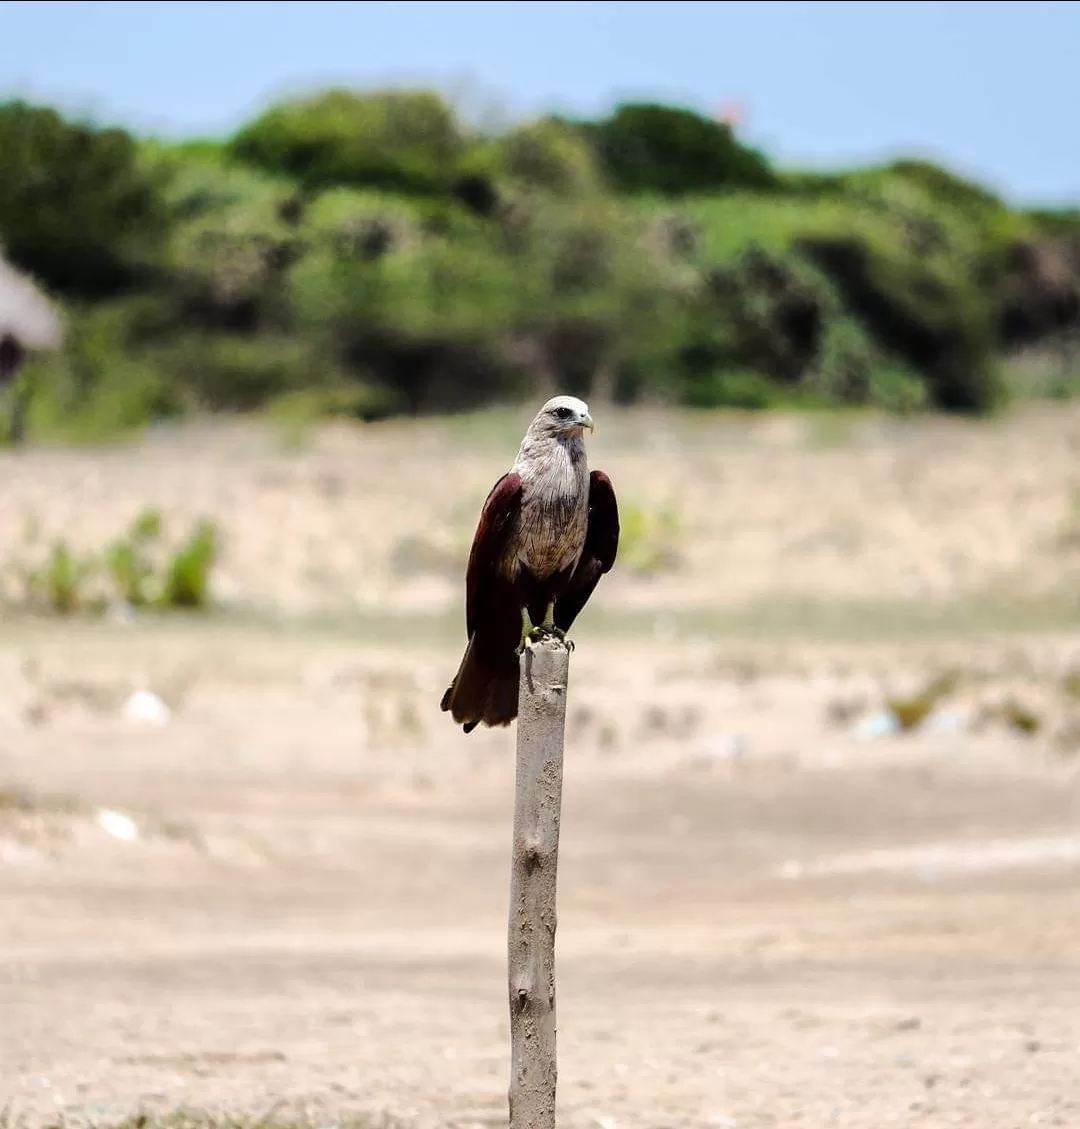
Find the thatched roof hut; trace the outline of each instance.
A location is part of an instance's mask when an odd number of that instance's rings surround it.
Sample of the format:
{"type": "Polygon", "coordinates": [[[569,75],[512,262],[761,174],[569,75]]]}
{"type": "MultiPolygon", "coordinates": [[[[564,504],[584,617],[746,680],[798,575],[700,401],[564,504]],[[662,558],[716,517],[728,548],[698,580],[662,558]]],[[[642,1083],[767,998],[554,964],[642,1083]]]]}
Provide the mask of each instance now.
{"type": "Polygon", "coordinates": [[[59,317],[52,304],[29,277],[16,270],[0,254],[0,387],[12,379],[27,351],[58,348],[62,341],[62,331],[59,317]]]}

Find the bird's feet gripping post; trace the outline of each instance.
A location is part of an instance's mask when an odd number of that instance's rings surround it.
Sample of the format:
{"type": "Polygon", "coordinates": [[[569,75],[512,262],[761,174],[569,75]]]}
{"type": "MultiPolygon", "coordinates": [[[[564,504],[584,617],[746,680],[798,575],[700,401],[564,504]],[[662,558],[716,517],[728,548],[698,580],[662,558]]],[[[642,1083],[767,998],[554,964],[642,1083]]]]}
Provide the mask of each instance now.
{"type": "Polygon", "coordinates": [[[574,651],[574,642],[566,637],[566,633],[554,624],[554,604],[550,603],[547,608],[544,620],[540,625],[533,626],[526,609],[522,609],[523,630],[521,646],[518,653],[524,650],[532,651],[533,645],[546,638],[555,637],[567,647],[569,651],[574,651]]]}

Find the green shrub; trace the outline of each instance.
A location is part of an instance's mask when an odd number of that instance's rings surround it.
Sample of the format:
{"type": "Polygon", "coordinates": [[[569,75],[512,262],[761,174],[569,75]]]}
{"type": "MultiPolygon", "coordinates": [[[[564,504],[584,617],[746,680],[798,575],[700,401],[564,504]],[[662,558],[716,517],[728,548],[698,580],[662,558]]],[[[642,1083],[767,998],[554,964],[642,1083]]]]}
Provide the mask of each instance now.
{"type": "Polygon", "coordinates": [[[926,384],[919,374],[899,361],[887,358],[875,364],[870,376],[868,403],[900,416],[924,412],[931,407],[930,395],[926,384]]]}
{"type": "Polygon", "coordinates": [[[1080,235],[1080,208],[1060,208],[1056,209],[1033,209],[1020,214],[1031,223],[1039,234],[1054,237],[1075,237],[1080,235]]]}
{"type": "Polygon", "coordinates": [[[816,366],[816,382],[826,401],[839,404],[862,405],[877,401],[874,374],[881,361],[880,356],[873,343],[861,325],[853,319],[837,312],[824,325],[816,366]]]}
{"type": "Polygon", "coordinates": [[[156,299],[127,298],[71,309],[64,344],[59,352],[37,354],[27,365],[22,381],[25,392],[27,424],[30,435],[61,436],[74,441],[95,441],[145,426],[149,422],[181,415],[186,406],[183,390],[144,351],[143,338],[155,335],[150,323],[160,314],[156,299]]]}
{"type": "Polygon", "coordinates": [[[238,211],[254,211],[263,215],[276,214],[280,219],[290,215],[289,206],[297,204],[299,195],[296,183],[286,176],[245,165],[230,158],[223,146],[194,148],[181,144],[143,155],[144,164],[156,171],[161,183],[161,198],[173,225],[214,214],[229,214],[238,211]]]}
{"type": "Polygon", "coordinates": [[[758,372],[743,370],[721,370],[697,376],[687,382],[679,399],[687,406],[697,408],[729,408],[749,410],[764,410],[778,406],[783,398],[783,392],[772,379],[758,372]]]}
{"type": "Polygon", "coordinates": [[[657,193],[667,196],[740,188],[770,189],[777,181],[765,157],[740,143],[727,125],[682,108],[651,104],[632,103],[619,105],[610,117],[588,126],[588,132],[605,173],[617,191],[632,193],[657,193]]]}
{"type": "Polygon", "coordinates": [[[236,206],[200,215],[176,227],[170,240],[166,261],[168,291],[176,307],[176,320],[185,327],[191,325],[242,332],[284,327],[288,322],[287,270],[301,253],[294,228],[280,216],[280,202],[273,197],[261,200],[258,206],[236,206]]]}
{"type": "Polygon", "coordinates": [[[146,510],[136,518],[126,536],[115,541],[105,550],[104,563],[119,599],[132,608],[144,608],[154,604],[157,596],[154,558],[153,553],[162,533],[162,518],[157,510],[146,510]]]}
{"type": "Polygon", "coordinates": [[[552,117],[547,117],[514,129],[498,141],[496,152],[498,167],[511,179],[533,188],[563,196],[581,194],[597,190],[599,176],[594,152],[581,131],[565,121],[552,117]]]}
{"type": "Polygon", "coordinates": [[[902,732],[909,732],[917,729],[940,704],[954,693],[960,682],[960,675],[954,671],[949,671],[934,677],[919,691],[910,697],[893,697],[888,699],[887,706],[896,718],[902,732]]]}
{"type": "Polygon", "coordinates": [[[1036,712],[1019,700],[1012,698],[1003,704],[1001,712],[1002,718],[1008,727],[1024,736],[1031,737],[1035,736],[1042,727],[1042,720],[1036,712]]]}
{"type": "Polygon", "coordinates": [[[985,187],[958,175],[939,165],[923,160],[909,158],[895,161],[883,170],[886,176],[903,179],[919,186],[931,197],[970,216],[981,213],[1005,211],[1005,207],[1000,197],[985,187]]]}
{"type": "Polygon", "coordinates": [[[171,386],[182,388],[187,401],[206,411],[250,411],[263,407],[272,399],[289,391],[320,383],[326,376],[326,360],[316,344],[298,335],[265,334],[253,336],[242,336],[221,332],[187,333],[177,339],[166,349],[154,354],[154,366],[167,373],[171,386]]]}
{"type": "Polygon", "coordinates": [[[620,533],[619,554],[621,566],[640,575],[647,576],[677,568],[682,560],[678,546],[682,533],[681,522],[677,513],[669,509],[648,509],[638,504],[624,502],[620,507],[620,533]]]}
{"type": "Polygon", "coordinates": [[[382,191],[337,188],[321,193],[311,201],[305,213],[301,233],[311,249],[327,252],[342,259],[355,258],[365,262],[376,261],[385,255],[417,248],[422,238],[421,228],[424,213],[409,201],[382,191]]]}
{"type": "Polygon", "coordinates": [[[205,610],[210,604],[210,578],[220,552],[220,534],[214,522],[204,520],[199,522],[192,534],[170,555],[165,569],[159,601],[160,606],[170,609],[205,610]]]}
{"type": "Polygon", "coordinates": [[[461,130],[450,107],[432,91],[330,91],[273,106],[226,141],[138,141],[17,102],[0,106],[0,241],[50,285],[63,303],[67,337],[59,353],[31,358],[1,408],[4,442],[28,432],[95,440],[189,412],[267,410],[296,429],[321,414],[368,419],[388,414],[473,408],[534,394],[551,386],[628,402],[647,396],[700,406],[875,405],[900,413],[936,408],[985,414],[1002,402],[1006,384],[999,361],[1008,352],[1011,383],[1029,397],[1071,397],[1078,386],[1067,343],[1080,306],[1080,224],[1072,212],[1012,212],[990,191],[932,163],[908,160],[850,172],[776,172],[725,125],[683,108],[631,102],[596,123],[577,123],[550,116],[492,134],[461,130]],[[1056,357],[1055,369],[1032,379],[1034,355],[1056,357]]]}
{"type": "Polygon", "coordinates": [[[13,101],[0,106],[0,243],[11,260],[59,291],[95,297],[110,295],[130,285],[154,260],[165,227],[158,180],[140,163],[136,142],[121,129],[99,129],[87,123],[68,121],[53,109],[13,101]]]}
{"type": "Polygon", "coordinates": [[[70,616],[100,605],[89,592],[89,585],[97,573],[98,563],[94,557],[77,555],[62,538],[54,543],[47,558],[40,566],[30,569],[25,576],[26,591],[30,604],[62,616],[70,616]]]}
{"type": "Polygon", "coordinates": [[[1002,387],[995,354],[990,305],[986,295],[980,294],[972,280],[936,261],[852,236],[831,238],[807,238],[799,241],[797,248],[829,276],[843,296],[846,304],[868,327],[883,347],[925,374],[932,399],[937,407],[960,412],[989,412],[1001,401],[1002,387]]]}
{"type": "MultiPolygon", "coordinates": [[[[55,540],[40,560],[27,562],[14,560],[8,566],[16,586],[11,596],[17,605],[56,615],[99,614],[114,600],[136,609],[175,610],[205,610],[210,606],[212,572],[220,553],[220,535],[213,521],[201,520],[185,540],[171,550],[164,542],[163,520],[159,512],[149,508],[136,516],[128,530],[105,547],[103,554],[82,554],[73,550],[64,539],[55,540]]],[[[29,528],[24,538],[30,548],[37,541],[37,529],[29,528]]]]}
{"type": "Polygon", "coordinates": [[[724,319],[730,328],[730,340],[738,358],[749,367],[766,374],[779,384],[794,385],[806,376],[819,356],[827,322],[835,304],[825,283],[790,256],[778,256],[751,245],[730,267],[712,269],[708,277],[707,294],[715,317],[724,319]]]}
{"type": "Polygon", "coordinates": [[[334,418],[352,419],[365,422],[371,422],[387,418],[395,413],[397,405],[391,392],[373,382],[343,379],[339,382],[329,382],[284,393],[270,401],[267,411],[269,417],[284,425],[306,425],[321,419],[334,418]]]}
{"type": "Polygon", "coordinates": [[[285,173],[308,189],[344,185],[423,193],[448,191],[464,145],[451,109],[437,94],[429,91],[397,90],[357,93],[345,90],[333,90],[276,105],[239,131],[227,148],[232,157],[275,173],[285,173]]]}

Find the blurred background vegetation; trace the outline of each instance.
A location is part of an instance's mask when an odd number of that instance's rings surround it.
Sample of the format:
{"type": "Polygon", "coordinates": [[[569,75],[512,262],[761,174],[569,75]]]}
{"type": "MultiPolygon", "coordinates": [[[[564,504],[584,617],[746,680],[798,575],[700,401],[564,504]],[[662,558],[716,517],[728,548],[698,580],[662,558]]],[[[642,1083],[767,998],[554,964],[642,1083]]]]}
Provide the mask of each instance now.
{"type": "Polygon", "coordinates": [[[294,419],[339,415],[362,419],[461,410],[561,390],[626,403],[653,398],[695,407],[867,405],[899,412],[939,410],[984,414],[1015,398],[1066,397],[1080,384],[1080,212],[1020,211],[985,189],[930,163],[912,160],[828,175],[779,169],[722,123],[678,107],[626,103],[598,122],[545,117],[490,136],[468,127],[442,97],[428,90],[330,91],[273,106],[227,139],[166,144],[17,101],[0,105],[0,241],[5,257],[56,301],[65,327],[62,348],[32,353],[5,395],[19,403],[2,426],[40,436],[97,437],[169,418],[214,411],[283,413],[294,419]]]}

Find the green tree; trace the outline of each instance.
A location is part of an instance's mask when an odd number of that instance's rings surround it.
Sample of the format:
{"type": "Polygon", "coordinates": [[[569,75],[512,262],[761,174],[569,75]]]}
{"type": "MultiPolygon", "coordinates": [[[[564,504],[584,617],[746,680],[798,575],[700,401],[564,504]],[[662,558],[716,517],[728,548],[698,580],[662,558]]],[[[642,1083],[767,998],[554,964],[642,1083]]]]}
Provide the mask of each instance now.
{"type": "Polygon", "coordinates": [[[333,90],[276,105],[241,130],[230,142],[229,151],[233,157],[275,173],[285,173],[309,189],[337,186],[372,187],[422,194],[447,192],[464,145],[452,110],[435,92],[403,90],[357,93],[344,90],[333,90]]]}
{"type": "Polygon", "coordinates": [[[62,293],[94,297],[110,296],[129,284],[153,263],[165,225],[155,177],[141,164],[133,137],[118,128],[98,129],[86,123],[65,121],[55,110],[15,101],[0,106],[0,241],[11,260],[62,293]]]}
{"type": "Polygon", "coordinates": [[[553,117],[546,117],[534,122],[525,124],[511,131],[498,142],[502,168],[511,179],[532,187],[561,195],[570,195],[595,190],[598,184],[598,172],[594,153],[581,131],[570,124],[553,117]]]}
{"type": "Polygon", "coordinates": [[[595,149],[613,187],[623,193],[657,193],[669,196],[737,188],[772,188],[777,178],[764,156],[739,142],[728,126],[685,109],[654,104],[623,104],[608,118],[589,127],[595,149]]]}

